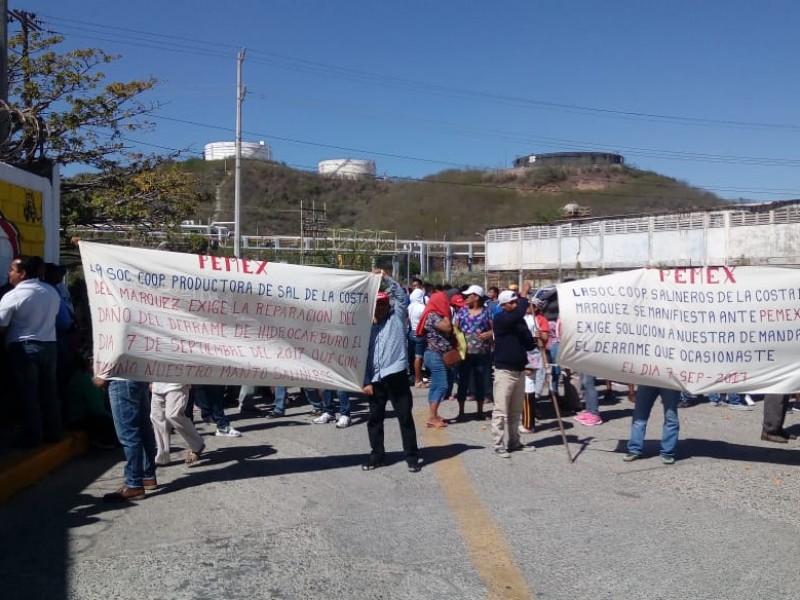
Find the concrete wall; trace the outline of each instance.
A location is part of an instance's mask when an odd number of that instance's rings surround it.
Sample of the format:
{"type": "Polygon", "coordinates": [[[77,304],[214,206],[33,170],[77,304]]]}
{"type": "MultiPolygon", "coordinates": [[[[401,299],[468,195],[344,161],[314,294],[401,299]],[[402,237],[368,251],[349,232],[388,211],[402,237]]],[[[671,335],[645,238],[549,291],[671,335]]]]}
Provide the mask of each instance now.
{"type": "Polygon", "coordinates": [[[577,270],[601,271],[657,266],[741,264],[800,265],[800,200],[768,205],[751,205],[723,210],[605,219],[585,219],[555,224],[497,228],[488,230],[486,237],[486,272],[577,270]]]}

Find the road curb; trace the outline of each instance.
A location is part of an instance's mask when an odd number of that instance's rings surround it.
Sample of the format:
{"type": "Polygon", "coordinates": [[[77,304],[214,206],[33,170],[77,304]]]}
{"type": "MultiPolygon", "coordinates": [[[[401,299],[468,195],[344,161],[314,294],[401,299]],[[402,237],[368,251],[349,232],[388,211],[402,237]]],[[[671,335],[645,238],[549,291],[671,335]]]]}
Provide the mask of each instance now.
{"type": "Polygon", "coordinates": [[[13,458],[0,465],[0,503],[4,502],[21,491],[31,486],[48,474],[73,458],[87,452],[89,448],[89,440],[87,434],[81,430],[67,433],[60,442],[46,445],[13,458]]]}

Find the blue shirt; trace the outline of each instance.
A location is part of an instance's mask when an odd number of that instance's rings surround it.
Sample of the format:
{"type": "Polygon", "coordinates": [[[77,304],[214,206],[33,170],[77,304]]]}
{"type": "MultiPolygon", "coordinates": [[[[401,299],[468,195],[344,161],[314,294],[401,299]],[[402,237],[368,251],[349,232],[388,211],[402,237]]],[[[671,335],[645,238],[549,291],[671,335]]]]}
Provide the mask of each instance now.
{"type": "Polygon", "coordinates": [[[365,385],[379,381],[388,376],[406,370],[408,365],[406,336],[407,326],[408,297],[404,290],[396,281],[389,277],[386,281],[387,285],[386,291],[393,300],[393,306],[391,312],[379,322],[372,325],[365,375],[365,385]]]}

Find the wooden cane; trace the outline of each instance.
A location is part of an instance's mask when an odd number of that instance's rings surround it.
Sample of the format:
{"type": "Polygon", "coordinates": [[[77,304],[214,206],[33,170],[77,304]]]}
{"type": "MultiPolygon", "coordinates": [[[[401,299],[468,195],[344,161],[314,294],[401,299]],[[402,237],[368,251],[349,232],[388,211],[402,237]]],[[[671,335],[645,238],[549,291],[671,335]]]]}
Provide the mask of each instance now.
{"type": "Polygon", "coordinates": [[[551,400],[553,404],[558,424],[563,442],[569,462],[573,464],[573,460],[564,428],[557,397],[553,391],[551,385],[551,379],[550,364],[548,360],[546,350],[542,341],[537,332],[537,342],[541,356],[542,368],[545,369],[545,378],[544,382],[549,392],[551,400]]]}

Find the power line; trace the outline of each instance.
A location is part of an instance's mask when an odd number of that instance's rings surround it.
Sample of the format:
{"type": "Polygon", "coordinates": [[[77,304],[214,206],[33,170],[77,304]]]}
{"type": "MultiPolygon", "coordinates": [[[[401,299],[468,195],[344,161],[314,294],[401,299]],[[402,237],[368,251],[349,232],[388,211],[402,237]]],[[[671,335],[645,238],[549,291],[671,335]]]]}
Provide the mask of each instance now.
{"type": "MultiPolygon", "coordinates": [[[[485,99],[505,104],[563,110],[581,113],[666,122],[677,124],[787,130],[800,131],[800,125],[676,115],[631,110],[611,109],[498,94],[440,85],[407,78],[385,75],[304,59],[300,59],[277,53],[252,48],[252,62],[303,72],[335,77],[376,85],[399,87],[443,95],[450,97],[485,99]]],[[[74,24],[74,28],[92,31],[96,29],[125,33],[132,41],[127,42],[116,37],[108,41],[140,44],[148,40],[159,49],[172,49],[179,51],[202,52],[206,55],[222,57],[222,53],[209,52],[205,50],[209,44],[224,48],[234,48],[231,45],[119,27],[92,23],[56,16],[48,15],[47,18],[74,24]],[[198,48],[188,44],[198,44],[198,48]]]]}

